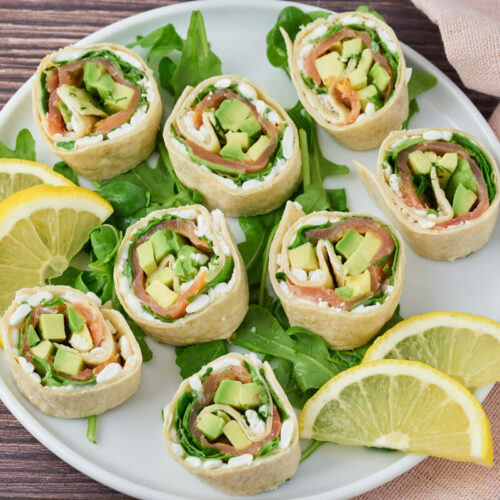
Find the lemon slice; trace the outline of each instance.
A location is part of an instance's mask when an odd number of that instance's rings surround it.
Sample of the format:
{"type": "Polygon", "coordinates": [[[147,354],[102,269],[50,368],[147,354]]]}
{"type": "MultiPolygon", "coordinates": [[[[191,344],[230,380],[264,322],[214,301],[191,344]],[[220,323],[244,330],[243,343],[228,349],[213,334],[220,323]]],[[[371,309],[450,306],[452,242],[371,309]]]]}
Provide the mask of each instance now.
{"type": "Polygon", "coordinates": [[[0,203],[0,311],[4,311],[9,305],[18,289],[44,284],[46,279],[61,274],[68,266],[71,259],[77,254],[88,239],[88,232],[109,217],[113,210],[110,204],[94,192],[80,187],[38,185],[15,193],[0,203]]]}
{"type": "Polygon", "coordinates": [[[0,158],[0,201],[17,192],[39,184],[48,184],[56,186],[75,186],[72,182],[62,175],[59,174],[41,163],[17,159],[4,159],[0,158]]]}
{"type": "Polygon", "coordinates": [[[413,317],[398,324],[376,340],[366,353],[363,362],[386,358],[395,359],[417,360],[427,364],[451,376],[471,390],[500,380],[500,324],[487,318],[469,314],[443,311],[438,311],[413,317]]]}
{"type": "Polygon", "coordinates": [[[480,404],[467,389],[450,377],[420,362],[397,360],[378,360],[357,366],[342,372],[324,385],[305,405],[299,420],[300,437],[335,442],[341,444],[391,448],[414,453],[427,454],[460,461],[470,461],[491,466],[493,459],[492,437],[488,420],[480,404]]]}

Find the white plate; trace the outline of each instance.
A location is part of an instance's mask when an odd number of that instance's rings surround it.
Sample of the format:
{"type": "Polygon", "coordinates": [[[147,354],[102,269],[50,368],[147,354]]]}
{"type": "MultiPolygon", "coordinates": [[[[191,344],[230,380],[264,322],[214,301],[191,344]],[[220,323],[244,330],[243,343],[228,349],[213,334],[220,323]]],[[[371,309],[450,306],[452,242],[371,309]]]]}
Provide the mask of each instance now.
{"type": "MultiPolygon", "coordinates": [[[[161,437],[161,409],[173,395],[180,381],[173,348],[149,340],[155,359],[143,366],[143,380],[139,392],[119,408],[98,417],[98,446],[89,443],[85,436],[86,420],[65,420],[49,417],[39,412],[24,399],[16,388],[2,353],[0,357],[0,396],[11,412],[37,439],[62,459],[89,476],[115,489],[136,497],[151,499],[195,498],[215,500],[225,496],[201,483],[169,457],[161,437]]],[[[224,72],[243,74],[255,81],[287,108],[298,100],[293,86],[283,71],[274,68],[267,62],[265,36],[287,3],[261,0],[190,2],[160,8],[120,21],[84,39],[82,43],[110,42],[125,44],[135,40],[136,34],[145,34],[167,23],[173,23],[181,35],[185,37],[191,10],[202,9],[213,51],[221,57],[224,72]]],[[[401,301],[401,312],[406,317],[434,310],[445,309],[475,313],[499,320],[498,301],[500,294],[500,282],[495,272],[500,240],[498,227],[490,243],[478,253],[454,263],[436,262],[420,258],[409,248],[405,285],[401,301]]],[[[259,500],[311,498],[329,500],[352,497],[386,482],[406,471],[425,457],[329,444],[321,448],[301,466],[295,476],[276,490],[258,496],[259,500]]],[[[410,48],[404,47],[408,66],[437,75],[439,84],[417,100],[422,111],[412,120],[412,126],[451,126],[472,133],[493,153],[499,151],[499,143],[482,116],[465,95],[438,69],[410,48]]],[[[8,144],[13,144],[18,130],[26,126],[37,140],[37,159],[52,166],[58,159],[46,150],[36,131],[31,112],[30,85],[28,81],[0,112],[0,138],[8,144]]],[[[346,186],[349,209],[384,217],[366,193],[352,170],[349,175],[327,179],[328,187],[346,186]]],[[[336,162],[350,164],[354,157],[375,169],[376,151],[358,152],[345,150],[321,130],[321,146],[326,156],[336,162]]],[[[482,401],[491,388],[485,388],[477,394],[482,401]]],[[[231,221],[236,234],[242,237],[235,221],[231,221]]],[[[313,10],[301,4],[303,10],[313,10]]]]}

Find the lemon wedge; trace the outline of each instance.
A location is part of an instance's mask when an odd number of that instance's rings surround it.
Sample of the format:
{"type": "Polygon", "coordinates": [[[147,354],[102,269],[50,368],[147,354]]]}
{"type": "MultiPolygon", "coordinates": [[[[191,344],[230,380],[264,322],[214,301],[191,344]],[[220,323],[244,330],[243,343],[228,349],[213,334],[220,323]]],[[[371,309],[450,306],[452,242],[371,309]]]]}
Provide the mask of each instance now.
{"type": "Polygon", "coordinates": [[[4,311],[12,300],[17,290],[23,287],[31,287],[44,284],[46,279],[61,274],[68,266],[72,258],[77,254],[88,239],[88,232],[109,217],[113,210],[110,204],[94,192],[80,187],[39,185],[15,193],[0,203],[0,311],[4,311]]]}
{"type": "Polygon", "coordinates": [[[62,175],[57,173],[47,166],[40,163],[26,160],[14,159],[6,159],[0,158],[0,201],[17,192],[36,185],[45,184],[56,186],[75,186],[72,182],[62,175]]]}
{"type": "Polygon", "coordinates": [[[426,454],[461,461],[469,461],[491,466],[493,461],[493,447],[489,422],[480,404],[469,391],[452,378],[418,361],[388,360],[380,360],[362,364],[342,372],[324,385],[305,405],[299,419],[300,437],[335,442],[341,444],[391,448],[413,453],[426,454]]]}
{"type": "Polygon", "coordinates": [[[451,376],[471,390],[500,380],[500,324],[487,318],[464,313],[437,311],[413,317],[399,323],[376,340],[366,353],[363,362],[381,359],[401,359],[421,361],[451,376]]]}

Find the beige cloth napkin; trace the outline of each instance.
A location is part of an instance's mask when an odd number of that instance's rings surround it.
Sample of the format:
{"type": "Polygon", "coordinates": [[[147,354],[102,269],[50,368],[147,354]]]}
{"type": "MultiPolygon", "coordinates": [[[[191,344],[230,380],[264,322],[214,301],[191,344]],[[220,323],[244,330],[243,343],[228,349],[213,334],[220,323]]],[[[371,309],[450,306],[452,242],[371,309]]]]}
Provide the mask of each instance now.
{"type": "Polygon", "coordinates": [[[483,406],[490,422],[496,456],[493,468],[467,463],[461,463],[435,458],[428,458],[411,470],[390,482],[352,500],[499,500],[500,494],[500,383],[497,383],[484,402],[483,406]]]}
{"type": "MultiPolygon", "coordinates": [[[[500,98],[500,0],[412,0],[414,4],[428,16],[439,27],[448,60],[455,68],[466,87],[500,98]]],[[[500,140],[500,104],[492,114],[489,123],[500,140]]]]}

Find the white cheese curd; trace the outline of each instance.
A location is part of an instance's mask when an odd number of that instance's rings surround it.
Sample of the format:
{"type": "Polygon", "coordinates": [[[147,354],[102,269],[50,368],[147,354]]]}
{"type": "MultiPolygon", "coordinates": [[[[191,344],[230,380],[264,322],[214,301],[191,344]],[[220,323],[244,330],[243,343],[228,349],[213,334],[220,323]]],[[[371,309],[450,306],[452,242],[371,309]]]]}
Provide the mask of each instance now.
{"type": "Polygon", "coordinates": [[[70,291],[71,292],[66,292],[60,296],[63,298],[63,299],[71,303],[73,303],[77,302],[81,300],[80,296],[75,293],[70,291]]]}
{"type": "Polygon", "coordinates": [[[289,419],[282,424],[280,436],[281,439],[279,445],[280,449],[286,449],[290,444],[293,436],[294,428],[294,423],[289,419]]]}
{"type": "Polygon", "coordinates": [[[390,179],[389,177],[389,182],[391,190],[398,196],[401,197],[402,195],[400,188],[400,177],[396,174],[391,174],[390,179]]]}
{"type": "Polygon", "coordinates": [[[375,28],[376,25],[374,21],[370,20],[364,22],[365,26],[369,28],[375,28]]]}
{"type": "Polygon", "coordinates": [[[307,57],[309,53],[312,49],[314,45],[313,43],[303,46],[299,53],[299,70],[303,71],[304,69],[304,61],[307,57]]]}
{"type": "Polygon", "coordinates": [[[197,218],[198,216],[198,212],[192,209],[185,209],[183,210],[172,210],[171,209],[170,214],[189,220],[193,220],[197,218]]]}
{"type": "Polygon", "coordinates": [[[222,251],[225,256],[230,256],[231,254],[230,249],[226,242],[225,241],[221,239],[218,243],[221,248],[222,251]]]}
{"type": "Polygon", "coordinates": [[[427,211],[422,209],[415,209],[415,213],[420,216],[425,216],[427,215],[427,211]]]}
{"type": "Polygon", "coordinates": [[[195,230],[195,234],[200,237],[204,236],[210,239],[212,239],[211,230],[209,222],[208,222],[203,214],[199,214],[197,217],[197,230],[195,230]]]}
{"type": "Polygon", "coordinates": [[[189,155],[188,151],[186,147],[182,142],[177,139],[173,137],[172,138],[172,143],[177,150],[181,153],[187,156],[189,155]]]}
{"type": "Polygon", "coordinates": [[[314,30],[313,30],[309,36],[310,39],[315,39],[320,37],[327,33],[327,29],[328,31],[327,25],[322,25],[320,26],[314,30]]]}
{"type": "Polygon", "coordinates": [[[145,105],[143,105],[134,113],[130,120],[130,125],[134,126],[141,121],[146,117],[147,109],[145,105]]]}
{"type": "Polygon", "coordinates": [[[247,84],[243,82],[238,84],[237,88],[240,93],[245,97],[252,100],[257,98],[257,93],[254,88],[247,84]]]}
{"type": "Polygon", "coordinates": [[[203,469],[207,469],[209,470],[219,468],[223,464],[222,460],[218,459],[208,459],[203,461],[202,467],[203,469]]]}
{"type": "Polygon", "coordinates": [[[82,352],[86,352],[87,351],[92,347],[92,343],[87,340],[84,336],[77,333],[73,333],[70,340],[70,343],[72,347],[82,352]]]}
{"type": "Polygon", "coordinates": [[[106,365],[103,370],[98,373],[96,377],[96,382],[99,383],[105,382],[111,380],[116,377],[120,375],[122,371],[122,366],[118,363],[111,363],[106,365]]]}
{"type": "Polygon", "coordinates": [[[103,354],[104,354],[105,350],[104,348],[99,346],[92,349],[89,353],[90,355],[95,356],[99,356],[103,354]]]}
{"type": "Polygon", "coordinates": [[[28,303],[31,307],[35,307],[39,305],[42,301],[46,301],[47,302],[52,300],[53,296],[51,293],[45,291],[41,291],[31,296],[27,299],[28,303]]]}
{"type": "Polygon", "coordinates": [[[31,311],[31,307],[27,304],[20,304],[11,316],[9,320],[9,325],[12,326],[18,325],[31,311]]]}
{"type": "Polygon", "coordinates": [[[256,99],[253,103],[253,104],[256,108],[257,112],[261,115],[263,115],[266,110],[269,106],[263,101],[259,99],[256,99]]]}
{"type": "Polygon", "coordinates": [[[419,222],[418,220],[418,225],[423,228],[426,229],[434,227],[436,223],[434,221],[430,221],[420,220],[419,222]]]}
{"type": "Polygon", "coordinates": [[[39,374],[35,372],[33,372],[29,374],[29,377],[37,383],[39,383],[41,382],[41,378],[39,374]]]}
{"type": "Polygon", "coordinates": [[[125,368],[131,367],[135,365],[137,361],[137,357],[134,355],[130,357],[126,360],[125,368]]]}
{"type": "MultiPolygon", "coordinates": [[[[448,131],[441,131],[443,140],[448,141],[450,141],[452,137],[452,132],[448,131]]],[[[472,141],[473,143],[477,145],[476,142],[472,141]]]]}
{"type": "Polygon", "coordinates": [[[266,119],[270,122],[275,125],[279,125],[282,121],[282,120],[276,111],[271,108],[269,109],[271,109],[266,116],[266,119]]]}
{"type": "Polygon", "coordinates": [[[259,417],[256,411],[250,409],[245,411],[245,416],[250,428],[254,433],[259,434],[264,433],[265,429],[265,423],[259,417]]]}
{"type": "Polygon", "coordinates": [[[202,461],[200,458],[193,456],[187,456],[185,460],[186,464],[192,467],[197,468],[201,467],[202,465],[202,461]]]}
{"type": "Polygon", "coordinates": [[[309,281],[316,282],[323,280],[324,277],[323,270],[319,269],[312,271],[309,274],[309,281]]]}
{"type": "Polygon", "coordinates": [[[136,68],[141,69],[141,65],[139,61],[136,58],[129,54],[119,50],[109,49],[112,52],[124,61],[133,66],[136,68]]]}
{"type": "Polygon", "coordinates": [[[18,356],[17,359],[19,363],[23,369],[26,373],[32,373],[34,370],[34,365],[26,360],[23,356],[18,356]]]}
{"type": "Polygon", "coordinates": [[[363,305],[360,305],[356,307],[349,312],[354,313],[361,313],[369,311],[381,307],[381,303],[377,303],[372,305],[367,306],[363,305]]]}
{"type": "Polygon", "coordinates": [[[90,291],[86,293],[86,296],[98,307],[102,306],[102,302],[100,298],[93,292],[90,291]]]}
{"type": "Polygon", "coordinates": [[[437,215],[433,213],[429,213],[426,215],[428,219],[436,219],[437,217],[437,215]]]}
{"type": "Polygon", "coordinates": [[[120,354],[123,359],[126,360],[130,357],[132,353],[129,340],[128,339],[125,335],[122,335],[119,339],[120,354]]]}
{"type": "Polygon", "coordinates": [[[75,143],[74,147],[77,148],[83,146],[100,143],[100,142],[104,141],[102,133],[97,135],[92,135],[83,137],[76,140],[75,143]]]}
{"type": "Polygon", "coordinates": [[[413,70],[411,67],[407,67],[406,70],[406,83],[408,84],[411,78],[411,77],[413,70]]]}
{"type": "Polygon", "coordinates": [[[292,156],[293,152],[294,140],[292,128],[289,126],[287,126],[284,132],[282,142],[282,150],[284,158],[288,160],[292,156]]]}
{"type": "Polygon", "coordinates": [[[344,17],[341,21],[342,25],[359,24],[364,25],[364,21],[361,17],[357,16],[353,15],[355,16],[348,16],[344,17]]]}
{"type": "Polygon", "coordinates": [[[214,83],[214,86],[219,89],[226,88],[228,88],[232,83],[231,79],[227,78],[223,78],[214,83]]]}
{"type": "Polygon", "coordinates": [[[197,312],[207,306],[210,302],[209,297],[207,294],[202,294],[200,295],[199,295],[191,302],[189,304],[186,308],[186,312],[190,314],[193,313],[197,312]]]}
{"type": "Polygon", "coordinates": [[[191,255],[192,260],[193,260],[200,264],[204,263],[206,260],[204,255],[202,254],[195,253],[191,255]]]}
{"type": "Polygon", "coordinates": [[[249,465],[251,464],[253,460],[253,456],[252,455],[247,453],[239,456],[233,457],[228,460],[227,467],[235,467],[243,465],[249,465]]]}
{"type": "Polygon", "coordinates": [[[173,451],[177,456],[181,457],[184,455],[184,451],[181,445],[175,442],[171,444],[171,446],[173,451]]]}
{"type": "Polygon", "coordinates": [[[303,281],[307,281],[307,273],[305,270],[298,268],[294,268],[290,270],[294,277],[295,277],[299,280],[303,281]]]}
{"type": "Polygon", "coordinates": [[[242,184],[241,187],[243,190],[247,190],[255,188],[259,186],[260,186],[261,183],[262,182],[256,179],[249,179],[242,184]]]}
{"type": "Polygon", "coordinates": [[[391,294],[394,289],[394,286],[392,285],[387,285],[385,288],[384,293],[389,295],[390,294],[391,294]]]}
{"type": "Polygon", "coordinates": [[[318,304],[319,307],[322,308],[328,308],[328,303],[324,301],[320,301],[318,304]]]}
{"type": "Polygon", "coordinates": [[[429,131],[425,131],[422,135],[422,138],[426,140],[427,141],[433,141],[438,140],[443,138],[442,133],[441,131],[437,130],[427,130],[429,131]]]}
{"type": "MultiPolygon", "coordinates": [[[[13,329],[12,332],[12,342],[13,346],[17,346],[17,345],[19,338],[19,333],[18,329],[13,329]]],[[[15,347],[13,347],[13,351],[16,352],[17,352],[17,348],[15,347]]],[[[1,339],[1,335],[0,333],[0,337],[1,339]]]]}
{"type": "Polygon", "coordinates": [[[200,379],[197,375],[192,375],[188,380],[188,382],[190,386],[192,389],[193,390],[198,392],[202,390],[202,383],[200,379]]]}
{"type": "Polygon", "coordinates": [[[232,366],[241,366],[241,362],[239,360],[232,358],[226,358],[228,359],[224,359],[216,361],[210,365],[213,369],[214,373],[215,372],[221,371],[232,366]]]}
{"type": "Polygon", "coordinates": [[[116,137],[120,136],[132,130],[133,126],[129,123],[124,123],[124,124],[117,128],[111,131],[107,134],[108,138],[108,139],[112,139],[116,137]]]}
{"type": "Polygon", "coordinates": [[[75,389],[75,386],[71,384],[67,384],[69,385],[53,386],[46,386],[46,388],[59,391],[69,391],[75,389]]]}
{"type": "Polygon", "coordinates": [[[291,293],[286,282],[287,281],[281,281],[280,280],[279,285],[282,291],[285,295],[290,295],[291,293]]]}
{"type": "Polygon", "coordinates": [[[315,216],[307,219],[307,225],[311,225],[315,226],[318,225],[322,225],[328,223],[328,217],[324,216],[315,216]]]}
{"type": "Polygon", "coordinates": [[[267,405],[262,405],[258,408],[258,412],[261,413],[266,414],[268,412],[268,408],[267,405]]]}
{"type": "Polygon", "coordinates": [[[384,42],[391,53],[395,53],[397,50],[396,44],[394,42],[390,33],[386,31],[386,30],[379,27],[378,29],[377,27],[377,32],[383,42],[384,42]]]}
{"type": "Polygon", "coordinates": [[[374,103],[370,102],[366,105],[365,109],[365,113],[368,117],[369,116],[373,115],[376,111],[374,103]]]}

